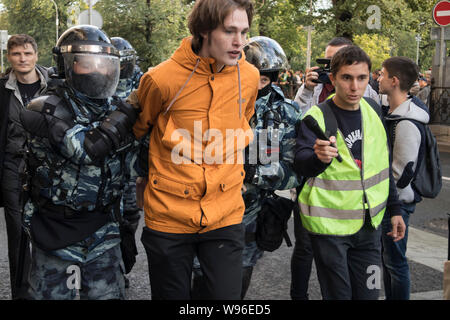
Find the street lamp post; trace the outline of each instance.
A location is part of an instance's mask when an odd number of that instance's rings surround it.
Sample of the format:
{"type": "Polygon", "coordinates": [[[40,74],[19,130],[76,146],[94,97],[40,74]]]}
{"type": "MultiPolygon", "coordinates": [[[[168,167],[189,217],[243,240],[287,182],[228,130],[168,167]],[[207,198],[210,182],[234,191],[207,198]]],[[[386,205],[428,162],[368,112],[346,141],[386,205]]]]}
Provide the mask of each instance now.
{"type": "Polygon", "coordinates": [[[416,55],[416,63],[418,66],[419,62],[419,47],[421,39],[421,37],[418,33],[415,38],[417,42],[416,55]]]}
{"type": "Polygon", "coordinates": [[[58,8],[56,2],[54,0],[49,0],[54,4],[55,8],[56,16],[55,22],[56,24],[56,40],[55,45],[57,42],[59,37],[58,36],[58,27],[59,23],[58,16],[58,8]]]}
{"type": "MultiPolygon", "coordinates": [[[[313,29],[312,25],[308,25],[310,26],[307,26],[307,45],[306,64],[306,69],[309,69],[311,66],[311,37],[312,29],[313,29]]],[[[310,9],[309,13],[311,20],[312,18],[312,0],[310,0],[310,9]]]]}
{"type": "Polygon", "coordinates": [[[424,22],[422,22],[418,24],[418,32],[415,38],[417,42],[416,55],[416,63],[418,66],[419,62],[419,47],[421,39],[420,33],[420,27],[426,23],[424,22]]]}

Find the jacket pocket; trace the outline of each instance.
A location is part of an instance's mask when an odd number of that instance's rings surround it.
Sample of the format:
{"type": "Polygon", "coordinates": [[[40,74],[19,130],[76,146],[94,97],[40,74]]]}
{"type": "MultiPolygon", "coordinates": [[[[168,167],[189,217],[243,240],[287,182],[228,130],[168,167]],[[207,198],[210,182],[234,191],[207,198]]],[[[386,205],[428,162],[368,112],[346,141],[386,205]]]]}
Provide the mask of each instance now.
{"type": "Polygon", "coordinates": [[[227,179],[226,178],[225,182],[221,183],[220,186],[221,191],[225,192],[230,190],[232,189],[243,182],[244,176],[245,175],[243,170],[239,170],[233,174],[227,179]]]}
{"type": "Polygon", "coordinates": [[[195,198],[194,189],[191,185],[188,185],[168,178],[157,174],[152,174],[150,182],[152,187],[156,190],[164,192],[183,198],[195,198]]]}

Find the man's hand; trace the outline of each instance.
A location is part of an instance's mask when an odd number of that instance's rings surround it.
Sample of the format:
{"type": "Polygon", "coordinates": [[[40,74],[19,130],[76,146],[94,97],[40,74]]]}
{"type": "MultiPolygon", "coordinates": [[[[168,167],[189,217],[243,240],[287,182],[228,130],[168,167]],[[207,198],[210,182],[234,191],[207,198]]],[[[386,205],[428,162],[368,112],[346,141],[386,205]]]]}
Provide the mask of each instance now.
{"type": "Polygon", "coordinates": [[[132,91],[126,100],[127,104],[128,103],[134,108],[140,111],[141,111],[141,109],[138,100],[137,91],[136,89],[132,91]]]}
{"type": "Polygon", "coordinates": [[[308,70],[307,71],[305,81],[305,87],[311,91],[319,84],[312,81],[313,80],[317,80],[319,75],[318,74],[318,73],[313,70],[320,69],[318,68],[320,67],[316,66],[314,67],[313,67],[308,70]]]}
{"type": "Polygon", "coordinates": [[[392,228],[392,232],[387,233],[387,235],[392,237],[394,242],[396,242],[404,238],[406,230],[406,226],[402,217],[403,216],[393,216],[391,219],[392,228]]]}
{"type": "Polygon", "coordinates": [[[147,185],[148,179],[144,177],[138,177],[136,180],[136,203],[137,207],[143,209],[144,203],[144,193],[147,185]]]}
{"type": "Polygon", "coordinates": [[[329,141],[327,140],[316,139],[316,141],[314,145],[314,149],[315,153],[319,160],[323,161],[322,162],[327,164],[331,162],[333,158],[334,158],[338,156],[338,152],[337,148],[331,146],[331,143],[336,143],[336,138],[333,136],[331,136],[329,141]]]}

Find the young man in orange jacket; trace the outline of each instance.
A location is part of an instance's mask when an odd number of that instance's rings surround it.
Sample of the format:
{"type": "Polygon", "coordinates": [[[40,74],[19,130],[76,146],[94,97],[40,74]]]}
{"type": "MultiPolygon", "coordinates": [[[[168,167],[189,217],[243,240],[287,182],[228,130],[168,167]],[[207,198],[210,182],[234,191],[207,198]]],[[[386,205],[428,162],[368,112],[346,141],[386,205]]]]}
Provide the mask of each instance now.
{"type": "Polygon", "coordinates": [[[253,7],[250,0],[197,0],[189,18],[189,28],[193,36],[184,39],[171,58],[147,72],[142,78],[137,94],[142,111],[133,131],[139,139],[151,130],[147,178],[148,182],[144,194],[145,226],[142,237],[149,264],[152,299],[189,299],[193,257],[198,255],[207,284],[207,295],[213,299],[240,299],[244,229],[241,223],[244,210],[241,188],[245,176],[241,152],[253,137],[248,121],[253,114],[257,95],[259,76],[259,71],[247,62],[242,51],[253,15],[253,7]]]}

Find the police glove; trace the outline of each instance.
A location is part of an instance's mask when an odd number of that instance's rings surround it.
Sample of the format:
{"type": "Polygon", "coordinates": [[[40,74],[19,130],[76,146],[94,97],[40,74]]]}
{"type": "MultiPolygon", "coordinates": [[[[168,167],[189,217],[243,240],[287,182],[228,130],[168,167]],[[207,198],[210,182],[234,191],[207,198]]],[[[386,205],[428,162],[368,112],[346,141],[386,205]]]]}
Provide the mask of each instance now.
{"type": "Polygon", "coordinates": [[[244,182],[247,183],[253,184],[254,183],[257,167],[257,165],[255,164],[249,164],[245,163],[244,166],[245,175],[244,182]]]}
{"type": "Polygon", "coordinates": [[[132,128],[137,118],[137,112],[131,105],[121,100],[117,102],[117,110],[114,111],[97,127],[88,132],[85,138],[84,145],[86,152],[94,161],[105,158],[110,153],[121,149],[125,145],[129,144],[133,141],[132,128]]]}
{"type": "Polygon", "coordinates": [[[119,149],[121,145],[126,139],[129,135],[131,131],[133,126],[137,119],[137,114],[136,110],[131,105],[127,103],[120,99],[116,104],[118,108],[114,111],[103,121],[99,127],[100,130],[110,138],[112,142],[115,149],[119,149]]]}

